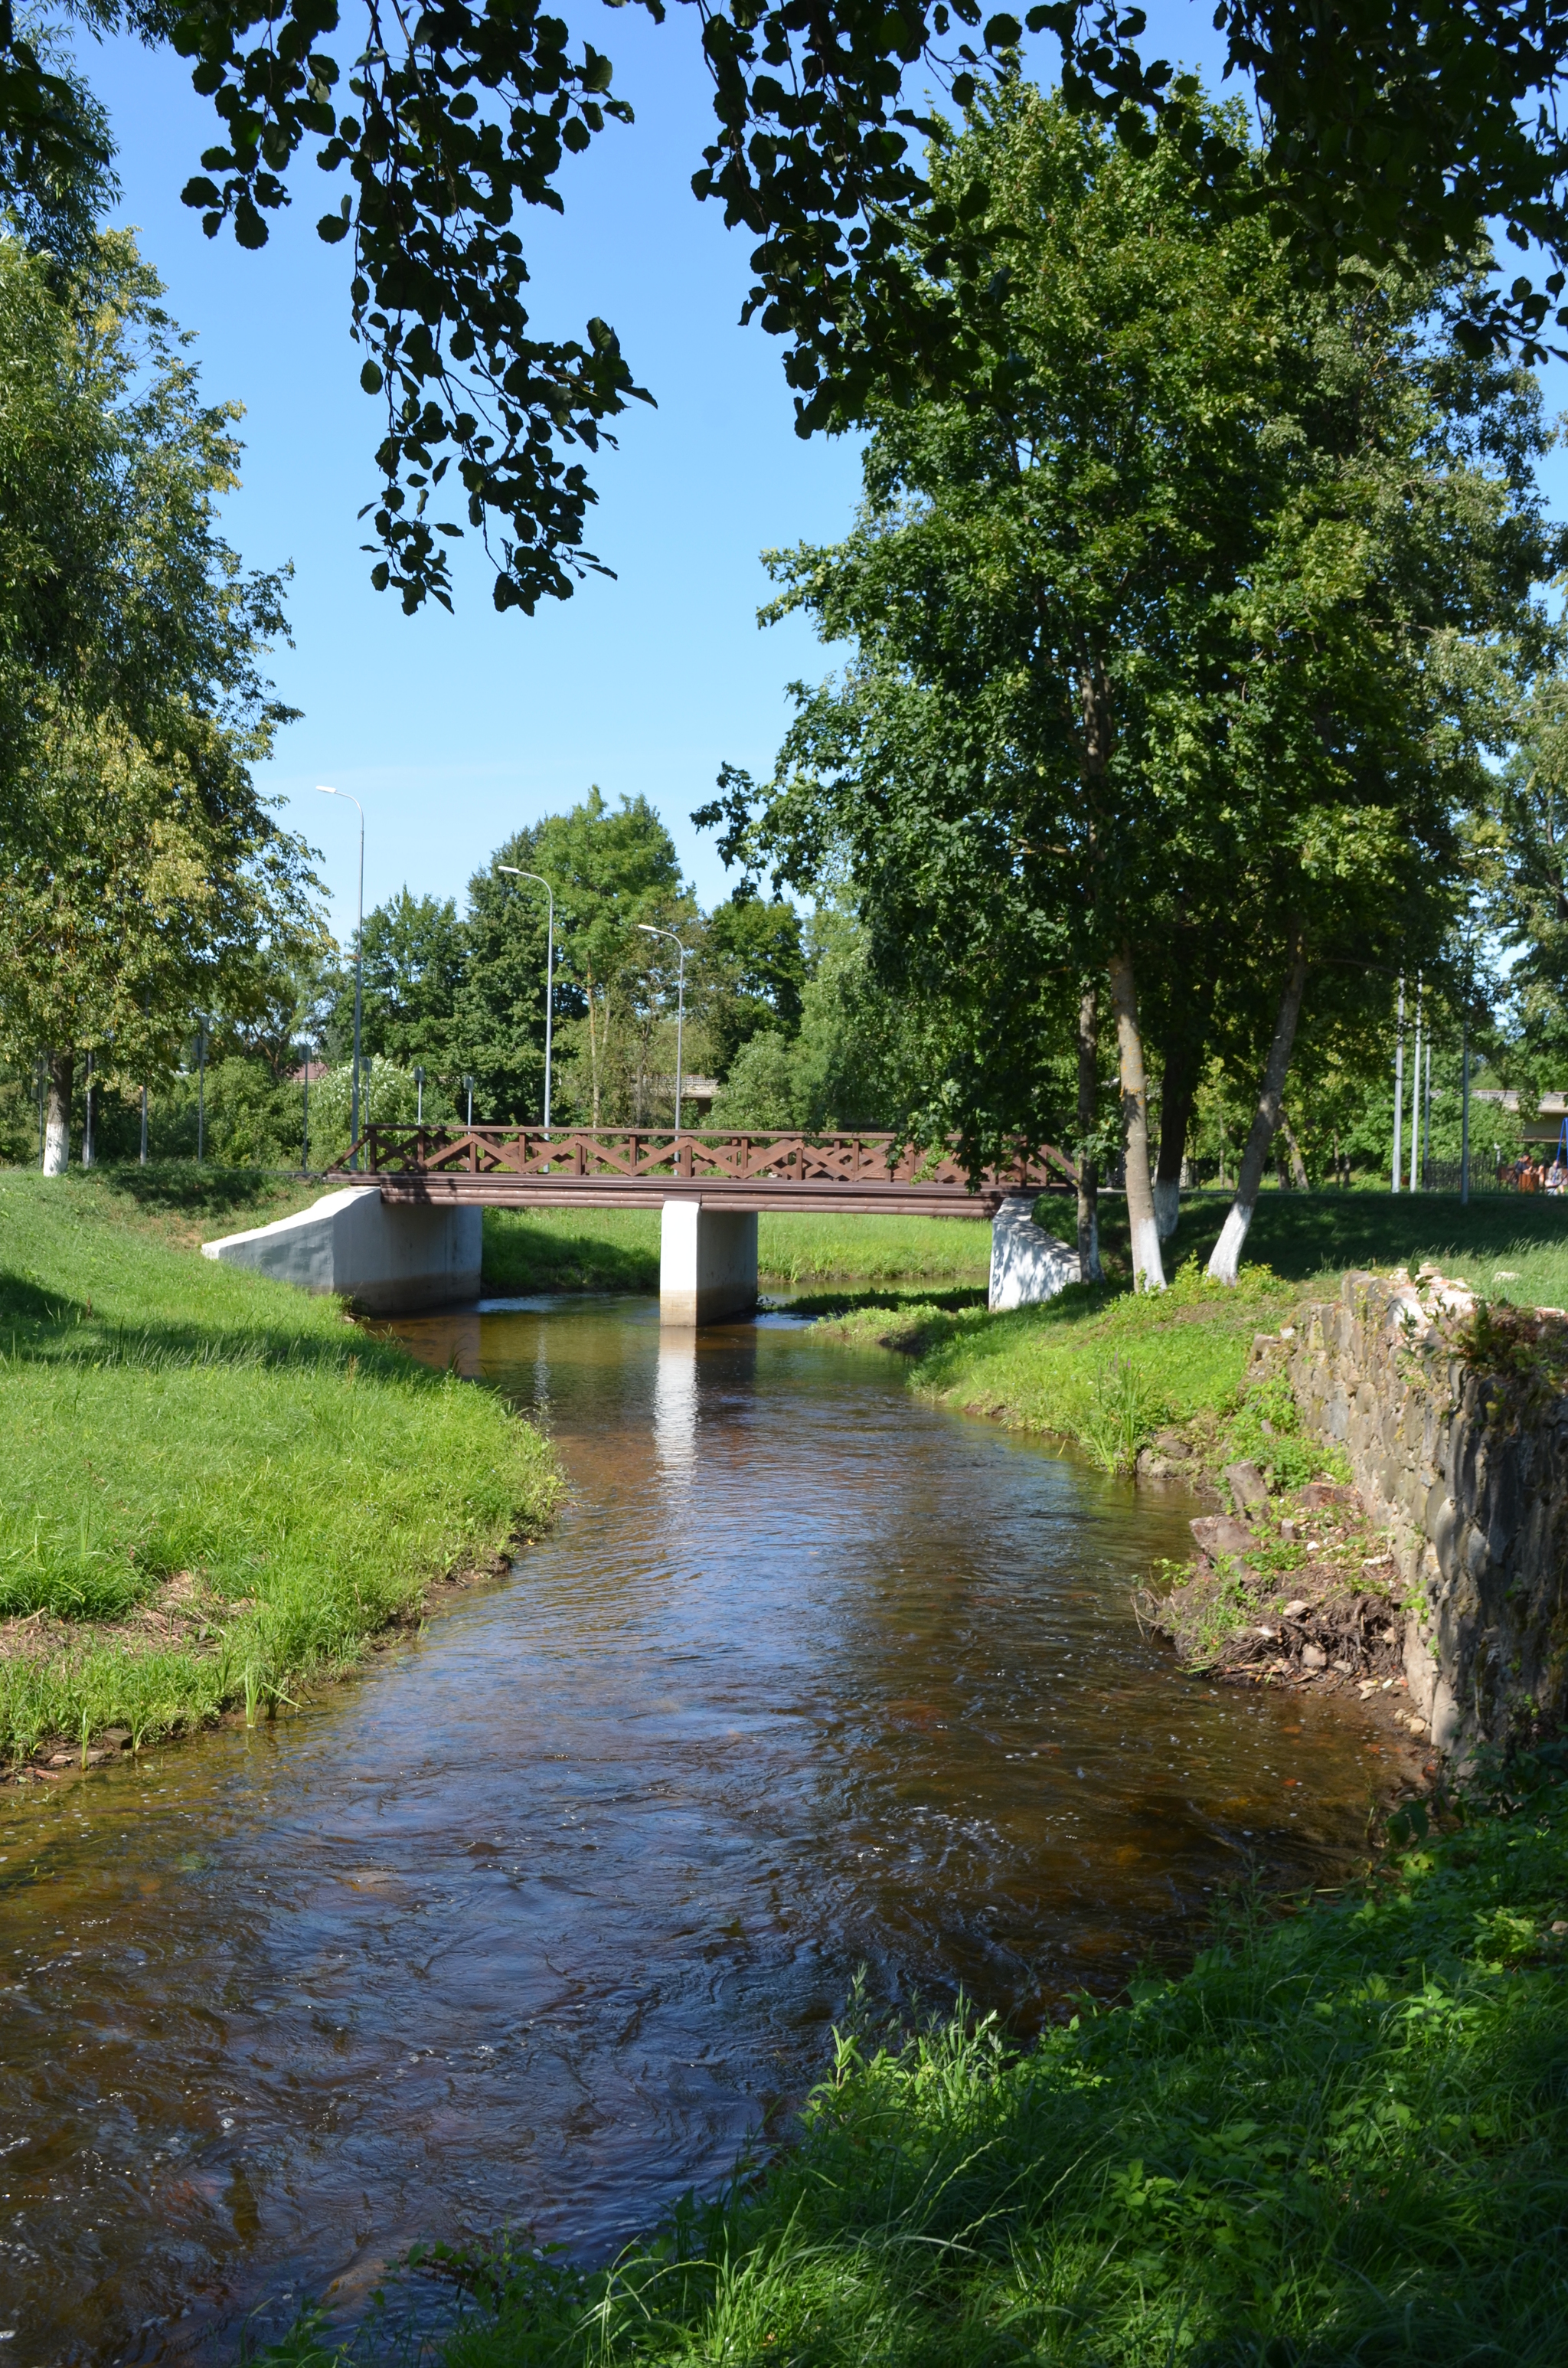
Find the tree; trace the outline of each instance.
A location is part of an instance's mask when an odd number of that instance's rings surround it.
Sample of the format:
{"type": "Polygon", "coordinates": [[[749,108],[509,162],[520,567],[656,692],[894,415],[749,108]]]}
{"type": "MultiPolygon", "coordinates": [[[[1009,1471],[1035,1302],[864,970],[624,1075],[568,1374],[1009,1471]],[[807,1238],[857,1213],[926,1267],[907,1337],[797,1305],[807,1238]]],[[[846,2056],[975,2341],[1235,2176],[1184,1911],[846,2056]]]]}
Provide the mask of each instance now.
{"type": "Polygon", "coordinates": [[[694,1000],[705,1027],[708,1054],[716,1076],[726,1077],[738,1053],[760,1032],[769,1030],[788,1041],[799,1029],[808,964],[798,910],[782,900],[742,895],[722,902],[706,918],[694,1000]]]}
{"type": "Polygon", "coordinates": [[[605,1115],[631,1116],[646,1083],[650,1031],[662,1008],[662,956],[636,927],[644,920],[675,927],[695,920],[696,905],[682,887],[676,853],[667,830],[643,797],[625,797],[612,809],[596,786],[582,803],[514,836],[471,881],[467,957],[459,1023],[489,1110],[500,1118],[532,1119],[541,1110],[547,906],[544,893],[531,881],[508,878],[499,868],[506,863],[546,878],[554,893],[557,1100],[573,1094],[596,1126],[605,1115]]]}
{"type": "Polygon", "coordinates": [[[232,406],[204,407],[154,280],[126,237],[104,238],[74,274],[0,239],[0,1050],[22,1062],[49,1048],[48,1169],[65,1166],[75,1053],[93,1047],[104,1079],[144,1080],[175,1058],[197,1012],[246,1008],[258,990],[262,954],[309,951],[324,941],[303,844],[279,831],[249,774],[284,717],[258,672],[267,641],[283,628],[277,577],[246,575],[216,529],[216,499],[235,482],[232,406]]]}
{"type": "Polygon", "coordinates": [[[1495,782],[1495,800],[1476,818],[1474,850],[1482,899],[1482,916],[1508,962],[1506,993],[1512,1020],[1512,1047],[1506,1058],[1509,1084],[1546,1085],[1546,1069],[1563,1075],[1568,1059],[1568,679],[1556,666],[1545,669],[1518,713],[1516,743],[1495,782]]]}
{"type": "MultiPolygon", "coordinates": [[[[1556,109],[1568,61],[1568,22],[1537,0],[1439,0],[1395,17],[1375,0],[1339,0],[1331,13],[1280,0],[1223,0],[1229,65],[1252,80],[1269,134],[1261,173],[1238,128],[1190,113],[1190,83],[1140,52],[1143,11],[1069,0],[986,18],[978,0],[835,0],[814,10],[766,0],[758,6],[702,6],[702,55],[713,83],[716,127],[693,185],[756,241],[745,313],[785,338],[801,432],[844,426],[893,373],[906,393],[960,381],[967,359],[941,273],[910,268],[911,223],[983,287],[994,265],[972,217],[931,199],[911,148],[934,120],[903,102],[912,71],[965,108],[1027,28],[1061,38],[1067,99],[1145,149],[1156,127],[1187,138],[1195,179],[1217,214],[1241,202],[1261,209],[1326,285],[1356,268],[1435,269],[1496,215],[1521,247],[1539,241],[1552,263],[1542,288],[1477,286],[1468,321],[1474,349],[1522,336],[1529,359],[1549,312],[1562,327],[1566,223],[1556,109]]],[[[323,238],[352,247],[351,331],[368,347],[361,382],[384,401],[372,580],[399,591],[405,609],[451,598],[445,544],[467,524],[493,549],[496,604],[531,609],[601,564],[582,541],[594,494],[578,452],[594,453],[638,388],[611,326],[592,316],[580,336],[541,336],[529,316],[519,208],[562,209],[561,165],[631,112],[614,95],[611,60],[533,1],[450,0],[411,16],[371,2],[347,78],[339,56],[337,0],[95,0],[98,21],[123,22],[190,60],[195,88],[213,99],[222,131],[183,192],[212,236],[228,224],[242,247],[261,246],[301,148],[353,187],[317,223],[323,238]]],[[[28,205],[108,171],[108,135],[78,85],[54,70],[24,23],[0,23],[0,194],[28,205]]]]}
{"type": "MultiPolygon", "coordinates": [[[[451,1081],[464,1069],[466,1057],[461,1009],[469,935],[451,898],[414,897],[406,887],[365,917],[362,940],[362,1042],[365,1051],[383,1054],[404,1065],[418,1064],[451,1081]]],[[[341,975],[331,1020],[335,1042],[347,1040],[352,1024],[353,976],[349,967],[341,975]]]]}
{"type": "Polygon", "coordinates": [[[713,1111],[714,1123],[737,1129],[828,1131],[893,1126],[903,1105],[915,1053],[898,1008],[881,989],[869,968],[867,932],[853,911],[831,900],[817,908],[807,928],[805,977],[795,1030],[762,1028],[749,1037],[730,1066],[713,1111]]]}
{"type": "MultiPolygon", "coordinates": [[[[1294,1028],[1290,985],[1304,930],[1325,958],[1342,924],[1367,955],[1426,898],[1440,939],[1454,803],[1476,789],[1478,737],[1500,711],[1470,636],[1540,634],[1528,600],[1551,555],[1528,469],[1541,437],[1533,389],[1422,336],[1418,305],[1381,288],[1356,304],[1303,292],[1257,214],[1215,223],[1189,161],[1205,122],[1239,137],[1234,116],[1208,117],[1137,154],[1017,85],[932,158],[937,202],[975,219],[1009,259],[999,335],[988,290],[964,317],[975,376],[964,393],[911,402],[891,383],[872,416],[863,519],[846,543],[777,557],[783,598],[857,652],[843,681],[797,694],[798,712],[760,815],[738,776],[703,819],[728,819],[727,850],[804,886],[825,862],[846,862],[869,923],[878,977],[928,1013],[926,1131],[956,1121],[974,1165],[1062,1123],[1070,1043],[1082,1042],[1077,1141],[1091,1157],[1105,1148],[1092,1107],[1100,1015],[1085,997],[1097,973],[1115,1025],[1135,1271],[1153,1284],[1162,1273],[1151,1179],[1144,1019],[1153,1011],[1190,1075],[1200,1069],[1216,976],[1256,1021],[1259,964],[1276,968],[1264,999],[1294,1028]]],[[[1079,1247],[1093,1260],[1093,1206],[1085,1193],[1079,1247]]]]}

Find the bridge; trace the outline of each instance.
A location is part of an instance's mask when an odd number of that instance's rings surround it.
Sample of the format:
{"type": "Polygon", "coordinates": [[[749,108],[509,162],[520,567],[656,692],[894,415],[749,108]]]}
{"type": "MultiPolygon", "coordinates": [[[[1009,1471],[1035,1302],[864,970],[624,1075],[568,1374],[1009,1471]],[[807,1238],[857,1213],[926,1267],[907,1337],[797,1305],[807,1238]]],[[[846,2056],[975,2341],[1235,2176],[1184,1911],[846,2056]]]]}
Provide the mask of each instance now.
{"type": "Polygon", "coordinates": [[[757,1300],[757,1215],[766,1212],[926,1214],[993,1220],[992,1304],[1045,1296],[1076,1275],[1076,1257],[1030,1222],[1036,1198],[1075,1186],[1074,1163],[1049,1145],[971,1178],[950,1145],[922,1151],[891,1133],[733,1132],[632,1128],[608,1130],[489,1126],[452,1128],[370,1124],[330,1182],[338,1189],[310,1209],[265,1227],[203,1246],[205,1255],[346,1297],[365,1311],[389,1315],[480,1296],[483,1209],[660,1207],[662,1324],[696,1326],[751,1309],[757,1300]]]}
{"type": "Polygon", "coordinates": [[[784,1133],[638,1129],[593,1130],[483,1126],[462,1130],[371,1124],[360,1139],[360,1171],[335,1170],[339,1185],[374,1177],[388,1205],[598,1208],[695,1200],[706,1206],[750,1214],[771,1211],[915,1213],[994,1218],[1004,1198],[1075,1186],[1074,1163],[1050,1146],[971,1179],[950,1148],[921,1152],[890,1133],[784,1133]]]}

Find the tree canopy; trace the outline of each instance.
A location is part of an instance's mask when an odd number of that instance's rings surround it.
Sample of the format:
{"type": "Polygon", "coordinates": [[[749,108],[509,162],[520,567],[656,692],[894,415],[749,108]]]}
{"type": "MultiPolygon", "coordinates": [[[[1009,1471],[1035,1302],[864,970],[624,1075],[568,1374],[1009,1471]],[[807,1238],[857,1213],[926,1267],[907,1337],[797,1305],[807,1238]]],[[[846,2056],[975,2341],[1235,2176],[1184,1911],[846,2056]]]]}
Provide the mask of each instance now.
{"type": "MultiPolygon", "coordinates": [[[[915,74],[964,108],[1027,32],[1060,39],[1066,103],[1107,120],[1137,151],[1160,129],[1187,136],[1195,180],[1216,213],[1252,207],[1325,285],[1351,270],[1432,272],[1497,217],[1516,243],[1546,250],[1545,280],[1476,281],[1458,332],[1475,353],[1517,339],[1531,359],[1549,321],[1562,329],[1568,229],[1556,108],[1568,60],[1568,20],[1546,0],[1437,0],[1395,16],[1369,0],[1305,8],[1298,0],[1221,0],[1228,67],[1251,82],[1267,132],[1261,158],[1233,126],[1193,115],[1190,84],[1142,51],[1143,12],[1111,0],[1065,0],[988,17],[977,0],[839,0],[808,10],[791,0],[701,8],[716,121],[693,184],[756,240],[746,313],[783,338],[802,433],[855,420],[892,373],[909,389],[958,384],[969,360],[943,266],[987,286],[995,265],[972,211],[934,199],[919,157],[938,120],[906,98],[915,74]],[[933,268],[919,268],[908,244],[921,222],[933,268]]],[[[372,575],[409,608],[450,598],[449,541],[479,530],[495,560],[494,600],[529,611],[602,564],[585,544],[590,457],[642,389],[610,324],[590,313],[579,334],[543,335],[530,315],[521,211],[560,210],[562,161],[629,118],[608,53],[532,0],[447,0],[407,16],[372,0],[345,54],[338,0],[90,0],[90,21],[125,25],[188,59],[195,88],[213,100],[220,132],[184,190],[209,231],[260,246],[301,152],[349,186],[319,219],[321,236],[349,246],[351,331],[366,348],[362,383],[384,403],[372,575]]],[[[109,170],[108,131],[78,78],[51,61],[49,40],[6,9],[0,22],[0,194],[62,238],[109,170]]]]}
{"type": "Polygon", "coordinates": [[[17,1062],[50,1054],[52,1147],[62,1161],[74,1054],[95,1049],[101,1072],[139,1080],[171,1061],[198,1014],[220,1002],[239,1013],[263,997],[267,960],[322,943],[306,848],[278,828],[250,772],[285,716],[260,672],[267,643],[284,630],[278,577],[247,575],[218,530],[216,502],[235,480],[234,408],[205,404],[156,281],[125,235],[100,238],[74,270],[0,237],[0,1053],[17,1062]]]}
{"type": "MultiPolygon", "coordinates": [[[[949,279],[976,366],[970,389],[912,401],[894,378],[870,409],[862,518],[844,543],[775,555],[782,598],[855,653],[842,678],[797,694],[797,716],[761,801],[738,775],[699,819],[728,822],[725,852],[803,887],[846,865],[881,983],[929,1013],[920,1132],[960,1131],[976,1165],[1013,1137],[1067,1132],[1065,1038],[1096,974],[1108,982],[1120,1039],[1128,1196],[1146,1195],[1141,1011],[1189,1094],[1210,1048],[1261,1065],[1283,986],[1301,962],[1324,974],[1435,957],[1454,912],[1458,814],[1487,792],[1483,751],[1506,742],[1513,682],[1551,640],[1534,589],[1556,564],[1531,472],[1545,438],[1528,376],[1464,352],[1454,333],[1465,286],[1314,291],[1256,211],[1214,219],[1191,160],[1209,136],[1242,137],[1236,118],[1198,109],[1141,151],[1020,84],[1008,84],[932,157],[937,202],[972,217],[1009,266],[1003,297],[949,279]]],[[[1105,1149],[1080,1104],[1079,1142],[1105,1149]]]]}

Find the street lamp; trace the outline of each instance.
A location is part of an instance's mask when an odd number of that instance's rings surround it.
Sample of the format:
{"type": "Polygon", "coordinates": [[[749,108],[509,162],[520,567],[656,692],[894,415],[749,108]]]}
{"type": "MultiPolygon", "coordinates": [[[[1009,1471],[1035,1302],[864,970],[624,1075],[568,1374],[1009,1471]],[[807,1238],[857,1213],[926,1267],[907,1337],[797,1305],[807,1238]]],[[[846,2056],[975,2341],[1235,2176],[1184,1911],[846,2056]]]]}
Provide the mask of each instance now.
{"type": "Polygon", "coordinates": [[[644,924],[638,924],[639,930],[656,938],[666,938],[677,945],[680,954],[677,991],[677,1037],[675,1106],[675,1127],[676,1134],[680,1132],[683,1076],[684,967],[688,951],[675,932],[644,924]]]}
{"type": "Polygon", "coordinates": [[[425,1080],[425,1071],[423,1065],[416,1065],[414,1073],[416,1085],[416,1126],[423,1128],[423,1087],[425,1080]]]}
{"type": "Polygon", "coordinates": [[[547,943],[547,978],[543,1110],[543,1125],[546,1137],[550,1134],[551,1120],[553,928],[553,894],[550,882],[544,877],[518,868],[502,864],[496,869],[503,873],[534,882],[545,887],[548,900],[547,943]]]}
{"type": "Polygon", "coordinates": [[[318,793],[343,797],[356,805],[360,823],[359,840],[358,901],[356,941],[356,966],[351,1111],[351,1170],[358,1172],[359,1165],[358,1152],[362,990],[362,944],[364,842],[364,813],[359,802],[349,793],[317,784],[318,793]]]}

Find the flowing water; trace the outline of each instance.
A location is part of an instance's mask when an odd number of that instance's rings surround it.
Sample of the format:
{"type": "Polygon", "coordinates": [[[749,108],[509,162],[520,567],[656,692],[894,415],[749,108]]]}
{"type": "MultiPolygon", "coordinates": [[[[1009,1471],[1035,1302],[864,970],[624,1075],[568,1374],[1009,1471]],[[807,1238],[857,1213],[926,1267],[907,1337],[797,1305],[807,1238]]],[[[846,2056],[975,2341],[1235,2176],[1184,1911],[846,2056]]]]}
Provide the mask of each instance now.
{"type": "Polygon", "coordinates": [[[778,2131],[824,2059],[829,2026],[862,1964],[874,1996],[943,2002],[959,1986],[1026,2028],[1080,1985],[1114,1990],[1150,1950],[1180,1948],[1208,1893],[1254,1865],[1285,1881],[1335,1870],[1362,1832],[1372,1768],[1363,1730],[1330,1709],[1187,1681],[1136,1625],[1130,1597],[1156,1557],[1183,1551],[1189,1506],[1103,1479],[1028,1442],[911,1401],[889,1360],[846,1353],[786,1319],[664,1338],[649,1301],[529,1302],[394,1326],[422,1354],[493,1380],[550,1424],[574,1497],[553,1535],[356,1678],[271,1727],[227,1729],[74,1781],[0,1791],[0,2364],[231,2359],[243,2326],[275,2331],[309,2293],[350,2315],[410,2242],[515,2227],[600,2256],[778,2131]]]}

